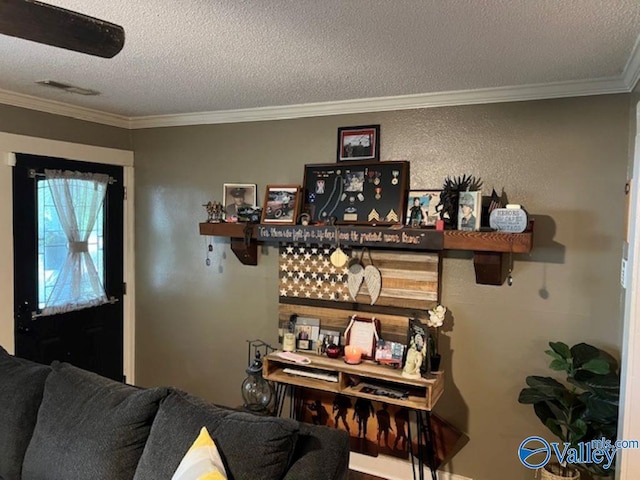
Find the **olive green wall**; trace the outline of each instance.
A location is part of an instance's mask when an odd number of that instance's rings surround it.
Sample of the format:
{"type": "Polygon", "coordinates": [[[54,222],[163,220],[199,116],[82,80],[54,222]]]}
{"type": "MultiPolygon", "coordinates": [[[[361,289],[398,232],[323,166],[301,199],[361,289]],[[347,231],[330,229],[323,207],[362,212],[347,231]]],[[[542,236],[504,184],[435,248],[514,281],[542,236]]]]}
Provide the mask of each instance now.
{"type": "Polygon", "coordinates": [[[86,144],[104,147],[131,150],[131,130],[84,121],[47,113],[6,105],[0,104],[0,132],[24,135],[82,144],[86,144]]]}
{"type": "Polygon", "coordinates": [[[172,384],[221,404],[238,405],[247,354],[245,340],[259,338],[273,343],[276,339],[277,309],[277,249],[264,246],[258,267],[241,266],[223,239],[213,239],[212,266],[205,266],[207,238],[198,235],[198,223],[206,218],[203,202],[221,199],[223,182],[257,183],[261,204],[266,184],[302,183],[303,164],[334,162],[337,128],[344,125],[381,124],[381,159],[411,160],[411,188],[438,188],[447,175],[473,174],[482,177],[486,190],[504,188],[511,202],[523,204],[535,219],[534,252],[514,257],[514,286],[476,286],[470,253],[450,252],[443,265],[442,301],[455,316],[441,340],[448,383],[435,412],[469,435],[469,442],[447,467],[457,474],[479,480],[500,478],[529,479],[532,475],[517,461],[516,448],[525,437],[545,432],[530,407],[516,403],[527,374],[548,374],[545,350],[549,340],[593,343],[618,355],[621,342],[621,292],[618,275],[622,248],[624,185],[628,163],[630,94],[541,101],[456,107],[252,123],[149,129],[132,132],[136,166],[137,381],[146,385],[172,384]]]}

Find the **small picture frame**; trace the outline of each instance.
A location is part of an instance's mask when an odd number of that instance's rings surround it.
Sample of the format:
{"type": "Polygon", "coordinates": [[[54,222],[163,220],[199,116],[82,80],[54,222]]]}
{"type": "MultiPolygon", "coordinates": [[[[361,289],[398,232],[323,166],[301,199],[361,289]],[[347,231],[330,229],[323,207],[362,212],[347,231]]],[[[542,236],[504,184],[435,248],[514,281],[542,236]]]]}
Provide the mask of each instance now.
{"type": "Polygon", "coordinates": [[[440,218],[440,214],[436,211],[436,207],[440,202],[440,197],[442,190],[409,190],[407,200],[407,208],[405,224],[414,228],[429,227],[435,227],[437,222],[440,218]]]}
{"type": "Polygon", "coordinates": [[[299,212],[301,189],[299,185],[268,185],[266,189],[265,199],[262,214],[261,223],[268,224],[295,225],[299,212]]]}
{"type": "Polygon", "coordinates": [[[233,183],[223,183],[223,189],[224,205],[223,209],[225,215],[225,219],[230,220],[232,219],[237,220],[239,208],[253,207],[256,206],[257,196],[257,188],[256,184],[233,183]]]}
{"type": "Polygon", "coordinates": [[[338,128],[337,162],[348,161],[379,161],[380,157],[380,147],[379,143],[380,125],[369,125],[365,126],[343,127],[338,128]]]}
{"type": "Polygon", "coordinates": [[[480,230],[481,222],[481,212],[482,202],[481,191],[465,191],[459,193],[458,200],[458,230],[467,231],[476,231],[480,230]]]}
{"type": "Polygon", "coordinates": [[[296,340],[296,348],[300,350],[312,350],[319,340],[320,320],[316,318],[302,317],[297,317],[294,329],[294,332],[296,340]]]}
{"type": "Polygon", "coordinates": [[[362,350],[362,359],[374,360],[376,345],[380,337],[379,333],[380,329],[380,323],[375,317],[371,318],[366,318],[353,315],[345,331],[346,345],[358,346],[362,350]]]}

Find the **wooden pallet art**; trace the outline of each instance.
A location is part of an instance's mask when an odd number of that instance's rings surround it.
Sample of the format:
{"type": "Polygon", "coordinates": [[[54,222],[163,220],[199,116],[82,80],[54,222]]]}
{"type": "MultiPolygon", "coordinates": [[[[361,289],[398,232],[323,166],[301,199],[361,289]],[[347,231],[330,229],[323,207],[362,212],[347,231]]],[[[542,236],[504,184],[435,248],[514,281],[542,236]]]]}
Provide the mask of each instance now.
{"type": "Polygon", "coordinates": [[[436,305],[439,299],[440,257],[438,253],[422,252],[403,252],[384,250],[365,250],[356,248],[346,251],[350,262],[339,268],[332,264],[330,258],[335,248],[317,246],[283,245],[279,253],[279,325],[281,333],[287,326],[290,316],[295,315],[320,319],[321,328],[343,332],[351,315],[357,312],[364,316],[374,316],[380,320],[383,338],[405,343],[409,317],[425,319],[428,310],[436,305]],[[365,270],[372,265],[379,273],[379,294],[373,303],[370,290],[375,283],[365,280],[365,270]],[[362,281],[353,298],[354,288],[349,289],[349,276],[359,269],[349,268],[355,263],[360,263],[362,272],[362,281]]]}
{"type": "Polygon", "coordinates": [[[381,250],[368,250],[363,253],[362,249],[354,249],[350,251],[351,261],[341,267],[333,266],[330,257],[334,249],[327,247],[285,245],[280,248],[279,267],[279,295],[281,299],[302,299],[349,303],[355,303],[391,307],[427,310],[438,302],[439,285],[440,259],[438,253],[393,252],[381,250]],[[376,300],[372,302],[370,290],[372,283],[365,280],[367,270],[370,265],[380,272],[380,290],[376,300]],[[355,299],[349,289],[350,275],[353,279],[353,263],[359,263],[364,271],[355,299]]]}

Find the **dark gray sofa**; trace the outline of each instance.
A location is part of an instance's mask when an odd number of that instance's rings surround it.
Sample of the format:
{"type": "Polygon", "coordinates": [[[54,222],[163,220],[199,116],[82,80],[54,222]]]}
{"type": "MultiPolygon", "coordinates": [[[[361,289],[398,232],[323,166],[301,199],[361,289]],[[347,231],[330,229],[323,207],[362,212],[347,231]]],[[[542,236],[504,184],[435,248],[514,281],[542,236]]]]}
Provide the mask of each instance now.
{"type": "Polygon", "coordinates": [[[164,480],[169,480],[202,426],[206,426],[218,446],[230,479],[237,480],[321,480],[346,479],[348,474],[349,442],[346,432],[328,428],[304,424],[292,420],[258,416],[214,405],[186,393],[170,388],[156,388],[144,389],[119,383],[64,363],[55,362],[49,367],[11,356],[0,346],[0,480],[164,480]]]}

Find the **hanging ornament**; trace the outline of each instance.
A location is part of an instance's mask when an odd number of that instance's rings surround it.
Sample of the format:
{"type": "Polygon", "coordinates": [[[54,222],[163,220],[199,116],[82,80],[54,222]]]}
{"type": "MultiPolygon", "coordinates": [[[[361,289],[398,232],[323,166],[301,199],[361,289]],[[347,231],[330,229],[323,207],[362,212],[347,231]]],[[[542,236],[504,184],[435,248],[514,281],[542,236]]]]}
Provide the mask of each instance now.
{"type": "Polygon", "coordinates": [[[348,270],[347,286],[351,297],[355,300],[362,284],[364,280],[364,268],[360,262],[359,259],[353,258],[350,263],[348,270]]]}
{"type": "Polygon", "coordinates": [[[211,260],[209,255],[212,251],[213,253],[213,248],[211,239],[209,236],[208,241],[208,245],[207,250],[205,263],[207,267],[211,265],[211,260]]]}
{"type": "Polygon", "coordinates": [[[348,257],[341,248],[340,245],[339,234],[339,230],[337,226],[335,229],[336,247],[335,251],[330,255],[331,264],[337,268],[341,268],[347,263],[348,257]]]}
{"type": "Polygon", "coordinates": [[[364,281],[367,287],[369,293],[370,299],[370,304],[374,305],[378,299],[381,291],[381,287],[382,283],[381,278],[381,273],[379,269],[373,265],[373,262],[370,251],[367,249],[370,264],[365,267],[363,273],[364,277],[364,281]]]}

